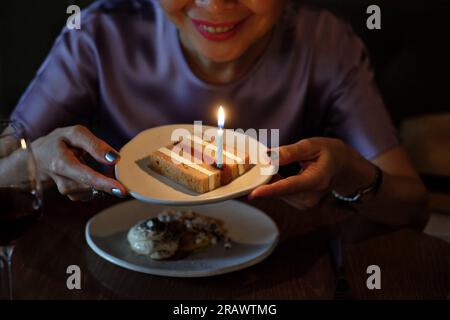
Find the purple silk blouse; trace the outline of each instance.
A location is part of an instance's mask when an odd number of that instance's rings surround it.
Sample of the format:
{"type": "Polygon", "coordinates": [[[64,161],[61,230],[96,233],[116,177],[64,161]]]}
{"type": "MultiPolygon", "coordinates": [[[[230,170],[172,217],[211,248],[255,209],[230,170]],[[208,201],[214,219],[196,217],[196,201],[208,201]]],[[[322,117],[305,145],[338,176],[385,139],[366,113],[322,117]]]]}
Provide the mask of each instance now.
{"type": "Polygon", "coordinates": [[[155,126],[177,123],[193,123],[196,119],[213,126],[216,122],[218,104],[224,104],[227,113],[226,128],[280,129],[280,145],[294,142],[306,137],[325,136],[340,138],[360,152],[365,158],[370,159],[398,144],[397,133],[390,119],[374,81],[367,53],[362,43],[349,26],[329,12],[302,5],[296,10],[286,10],[276,27],[267,50],[244,77],[228,85],[212,85],[201,80],[192,72],[184,57],[175,26],[167,19],[156,1],[148,0],[119,0],[115,1],[98,1],[82,12],[82,30],[63,30],[36,76],[12,113],[11,118],[22,123],[32,140],[47,134],[56,128],[77,124],[87,125],[100,137],[118,149],[142,130],[155,126]]]}

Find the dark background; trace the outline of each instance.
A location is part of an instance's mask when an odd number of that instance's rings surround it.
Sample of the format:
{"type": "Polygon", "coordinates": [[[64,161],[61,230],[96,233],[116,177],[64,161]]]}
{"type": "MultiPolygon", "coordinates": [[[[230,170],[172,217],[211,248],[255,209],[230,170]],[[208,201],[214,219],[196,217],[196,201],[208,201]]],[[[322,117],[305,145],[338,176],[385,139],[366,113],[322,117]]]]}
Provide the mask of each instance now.
{"type": "MultiPolygon", "coordinates": [[[[395,0],[307,0],[306,2],[327,8],[350,21],[356,31],[362,38],[368,47],[379,85],[387,106],[397,124],[406,117],[427,113],[450,111],[450,45],[450,0],[429,0],[417,1],[395,0]],[[380,5],[382,12],[382,30],[367,30],[366,25],[366,8],[372,4],[380,5]]],[[[66,9],[69,4],[76,4],[83,8],[93,0],[64,1],[60,0],[1,0],[0,5],[0,117],[7,117],[29,83],[48,52],[54,40],[65,24],[67,18],[66,9]]]]}

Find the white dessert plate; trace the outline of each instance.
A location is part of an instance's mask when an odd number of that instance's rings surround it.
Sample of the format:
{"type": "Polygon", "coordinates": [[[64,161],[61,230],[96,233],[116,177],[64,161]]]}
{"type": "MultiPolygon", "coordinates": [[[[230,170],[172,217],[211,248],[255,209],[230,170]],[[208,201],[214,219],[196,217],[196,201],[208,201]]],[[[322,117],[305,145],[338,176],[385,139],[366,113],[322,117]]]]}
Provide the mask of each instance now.
{"type": "Polygon", "coordinates": [[[202,251],[189,255],[181,260],[153,260],[147,256],[139,255],[131,250],[127,240],[127,233],[129,229],[142,219],[154,217],[167,206],[131,200],[106,209],[90,219],[86,226],[85,234],[87,242],[93,251],[106,260],[121,267],[135,271],[155,275],[175,277],[207,277],[231,272],[252,266],[269,256],[278,243],[279,235],[278,229],[273,220],[260,210],[238,201],[231,200],[216,204],[188,207],[194,211],[212,217],[221,219],[224,223],[232,242],[231,248],[227,249],[220,243],[211,246],[202,251]]]}
{"type": "MultiPolygon", "coordinates": [[[[139,134],[124,146],[120,151],[121,159],[115,168],[116,178],[125,186],[132,197],[142,201],[161,204],[182,206],[203,204],[217,202],[235,198],[248,194],[257,187],[266,183],[271,179],[271,175],[264,175],[261,173],[273,171],[274,168],[268,165],[263,166],[260,164],[255,165],[252,169],[230,183],[209,192],[201,194],[194,192],[170,179],[159,174],[152,170],[148,166],[148,157],[150,153],[173,142],[170,137],[175,129],[186,129],[193,133],[195,127],[189,124],[185,125],[178,124],[152,128],[144,131],[139,134]]],[[[257,142],[262,151],[268,148],[261,143],[257,142]]],[[[211,127],[203,126],[203,131],[211,127]]],[[[242,133],[234,132],[235,135],[242,135],[242,133]]]]}

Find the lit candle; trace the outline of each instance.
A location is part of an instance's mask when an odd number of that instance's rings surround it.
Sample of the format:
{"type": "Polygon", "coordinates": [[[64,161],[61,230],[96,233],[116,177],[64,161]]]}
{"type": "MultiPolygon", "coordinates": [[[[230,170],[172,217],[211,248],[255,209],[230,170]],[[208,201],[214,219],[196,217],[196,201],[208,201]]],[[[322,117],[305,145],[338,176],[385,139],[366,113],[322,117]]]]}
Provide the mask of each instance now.
{"type": "Polygon", "coordinates": [[[217,168],[220,169],[222,168],[222,164],[223,144],[223,131],[224,126],[225,118],[224,110],[222,106],[220,106],[218,112],[218,121],[217,142],[217,168]]]}

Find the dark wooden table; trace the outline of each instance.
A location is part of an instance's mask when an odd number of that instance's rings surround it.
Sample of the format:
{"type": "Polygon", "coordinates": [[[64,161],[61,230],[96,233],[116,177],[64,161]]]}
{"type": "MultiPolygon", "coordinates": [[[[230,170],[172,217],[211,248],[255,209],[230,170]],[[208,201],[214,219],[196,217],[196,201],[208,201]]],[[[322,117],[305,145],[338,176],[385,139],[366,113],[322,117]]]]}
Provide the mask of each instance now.
{"type": "Polygon", "coordinates": [[[45,194],[45,215],[37,225],[17,243],[14,259],[14,298],[20,299],[333,299],[335,286],[335,275],[329,248],[329,239],[338,235],[344,240],[343,251],[344,265],[352,292],[355,299],[446,299],[450,290],[450,244],[415,230],[405,229],[397,230],[375,225],[365,220],[361,216],[327,202],[313,210],[300,212],[278,200],[261,200],[250,203],[262,209],[272,217],[280,229],[281,239],[278,247],[270,257],[255,266],[233,273],[209,278],[185,279],[161,277],[136,273],[114,265],[97,256],[87,245],[84,234],[86,222],[100,210],[122,201],[109,198],[100,199],[87,203],[74,203],[53,192],[45,194]],[[66,270],[69,265],[79,265],[82,273],[82,290],[68,290],[66,286],[67,277],[66,270]],[[368,266],[376,264],[381,268],[381,290],[368,290],[366,284],[368,266]]]}

